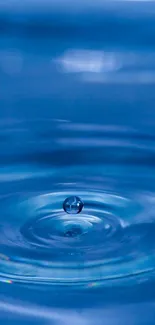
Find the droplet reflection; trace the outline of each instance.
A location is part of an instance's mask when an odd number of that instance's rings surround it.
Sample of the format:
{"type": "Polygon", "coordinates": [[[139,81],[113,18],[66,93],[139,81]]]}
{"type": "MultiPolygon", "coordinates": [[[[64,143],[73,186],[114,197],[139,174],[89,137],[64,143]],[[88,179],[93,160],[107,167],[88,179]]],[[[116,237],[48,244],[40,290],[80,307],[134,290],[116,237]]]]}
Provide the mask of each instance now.
{"type": "Polygon", "coordinates": [[[69,197],[64,201],[63,206],[64,211],[69,214],[77,214],[81,212],[83,208],[84,205],[80,198],[76,196],[73,196],[69,197]]]}

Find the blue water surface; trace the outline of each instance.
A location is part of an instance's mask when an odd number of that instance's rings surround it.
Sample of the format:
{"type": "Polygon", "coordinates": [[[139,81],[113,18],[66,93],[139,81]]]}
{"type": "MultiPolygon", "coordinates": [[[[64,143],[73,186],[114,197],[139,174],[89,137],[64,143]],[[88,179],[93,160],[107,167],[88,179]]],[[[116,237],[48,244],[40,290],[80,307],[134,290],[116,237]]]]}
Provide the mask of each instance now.
{"type": "Polygon", "coordinates": [[[15,325],[150,325],[155,325],[155,37],[155,6],[153,1],[81,1],[77,2],[65,1],[15,1],[7,0],[0,3],[0,324],[15,325]],[[81,214],[67,213],[62,209],[65,198],[79,196],[84,204],[81,214]]]}

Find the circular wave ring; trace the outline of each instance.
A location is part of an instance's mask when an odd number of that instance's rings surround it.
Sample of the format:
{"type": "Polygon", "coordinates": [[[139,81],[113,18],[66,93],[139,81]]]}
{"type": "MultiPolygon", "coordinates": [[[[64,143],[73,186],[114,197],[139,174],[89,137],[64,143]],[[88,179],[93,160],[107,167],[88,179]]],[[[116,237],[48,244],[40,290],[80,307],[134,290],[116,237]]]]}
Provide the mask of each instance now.
{"type": "Polygon", "coordinates": [[[2,281],[9,279],[13,281],[25,283],[42,283],[62,285],[67,284],[75,285],[86,284],[96,281],[103,282],[108,284],[110,280],[120,280],[154,270],[154,243],[152,235],[155,229],[155,224],[153,219],[148,221],[144,216],[144,210],[146,214],[144,199],[142,207],[142,200],[136,200],[111,193],[94,191],[90,192],[82,191],[59,192],[42,194],[31,196],[24,199],[20,197],[16,200],[10,200],[4,216],[0,224],[1,228],[0,247],[1,247],[0,262],[0,277],[2,281]],[[66,214],[63,209],[62,204],[65,198],[72,195],[78,195],[84,200],[84,210],[78,215],[66,214]]]}

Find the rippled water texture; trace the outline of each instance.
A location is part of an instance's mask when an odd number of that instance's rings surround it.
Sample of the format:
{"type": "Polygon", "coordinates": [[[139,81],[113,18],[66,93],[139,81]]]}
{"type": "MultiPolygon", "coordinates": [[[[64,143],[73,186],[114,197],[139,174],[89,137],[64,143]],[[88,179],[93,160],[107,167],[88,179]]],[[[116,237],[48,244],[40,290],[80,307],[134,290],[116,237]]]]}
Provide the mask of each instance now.
{"type": "Polygon", "coordinates": [[[0,324],[13,325],[50,324],[67,325],[154,325],[155,321],[155,148],[155,47],[154,41],[155,25],[155,7],[153,2],[95,2],[95,4],[80,1],[74,5],[69,2],[56,4],[27,2],[23,0],[22,5],[18,2],[7,1],[0,5],[0,250],[0,324]],[[66,214],[64,205],[65,198],[79,197],[81,201],[80,211],[66,205],[66,214]]]}

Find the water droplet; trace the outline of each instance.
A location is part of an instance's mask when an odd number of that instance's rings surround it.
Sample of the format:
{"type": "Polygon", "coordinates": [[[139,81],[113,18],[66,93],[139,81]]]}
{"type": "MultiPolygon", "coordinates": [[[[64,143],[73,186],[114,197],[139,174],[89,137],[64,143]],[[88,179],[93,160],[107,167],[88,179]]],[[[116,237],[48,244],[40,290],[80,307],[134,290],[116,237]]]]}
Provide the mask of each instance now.
{"type": "Polygon", "coordinates": [[[71,196],[73,197],[69,197],[66,199],[65,200],[63,204],[63,208],[66,213],[71,214],[77,214],[81,212],[83,208],[84,205],[80,198],[76,196],[71,196]]]}

